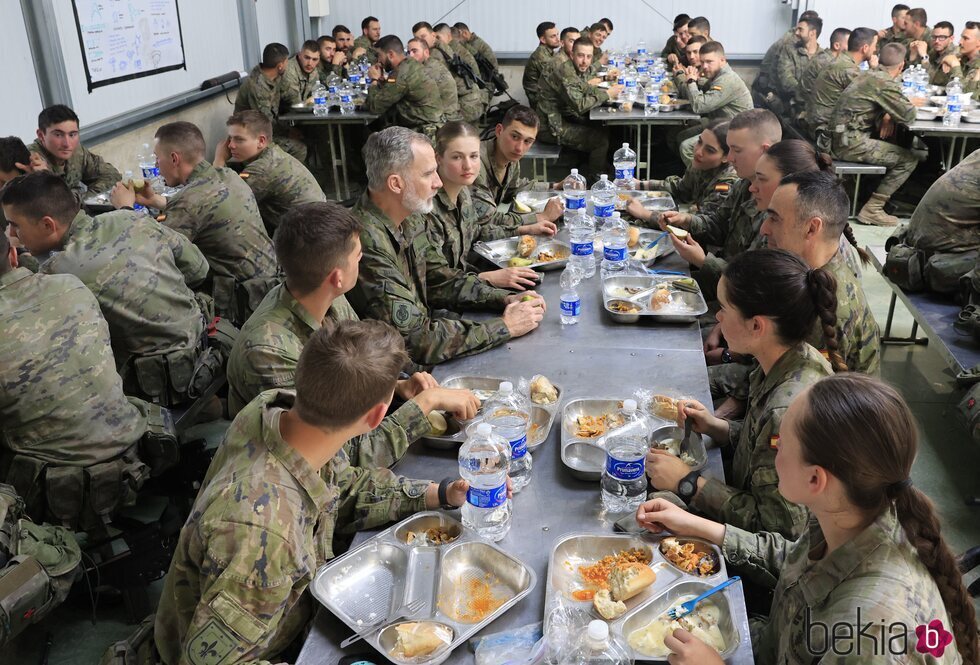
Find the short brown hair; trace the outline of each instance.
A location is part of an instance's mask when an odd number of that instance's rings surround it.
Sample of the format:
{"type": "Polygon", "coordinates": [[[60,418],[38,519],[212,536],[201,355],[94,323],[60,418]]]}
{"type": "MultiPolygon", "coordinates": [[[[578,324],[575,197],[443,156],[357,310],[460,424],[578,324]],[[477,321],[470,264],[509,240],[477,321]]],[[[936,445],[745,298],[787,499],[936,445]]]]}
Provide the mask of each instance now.
{"type": "Polygon", "coordinates": [[[254,110],[244,110],[235,113],[228,118],[226,122],[226,126],[238,125],[243,127],[254,136],[265,135],[271,142],[273,133],[273,129],[271,121],[266,115],[261,112],[254,110]]]}
{"type": "Polygon", "coordinates": [[[277,259],[284,273],[287,286],[294,295],[305,295],[320,287],[326,278],[354,249],[355,239],[361,232],[361,223],[349,210],[334,202],[314,202],[294,206],[282,217],[274,233],[273,242],[277,259]]]}
{"type": "Polygon", "coordinates": [[[204,159],[206,148],[205,141],[202,133],[198,127],[192,123],[184,121],[178,121],[161,125],[155,133],[155,138],[162,144],[188,159],[204,159]]]}
{"type": "Polygon", "coordinates": [[[710,41],[701,46],[700,54],[703,58],[706,55],[717,54],[723,57],[725,56],[725,52],[724,47],[720,41],[710,41]]]}
{"type": "Polygon", "coordinates": [[[298,361],[295,378],[296,392],[295,409],[300,418],[308,424],[324,429],[335,430],[354,423],[376,405],[390,400],[401,370],[408,362],[403,339],[396,329],[380,320],[346,321],[323,327],[316,331],[305,345],[298,361]]]}
{"type": "Polygon", "coordinates": [[[906,46],[899,42],[890,42],[881,48],[879,59],[881,65],[885,67],[896,67],[904,62],[907,51],[906,46]]]}
{"type": "Polygon", "coordinates": [[[537,128],[539,124],[539,120],[537,114],[529,107],[521,104],[517,104],[510,107],[506,112],[501,122],[502,126],[506,127],[515,121],[532,128],[537,128]]]}
{"type": "Polygon", "coordinates": [[[40,171],[16,177],[5,185],[0,192],[0,205],[15,207],[21,212],[29,216],[32,222],[36,222],[45,217],[50,217],[63,226],[70,224],[79,211],[80,206],[74,195],[62,178],[48,171],[40,171]]]}
{"type": "Polygon", "coordinates": [[[594,45],[589,37],[581,36],[573,42],[572,51],[581,46],[587,46],[590,48],[594,49],[594,45]]]}
{"type": "Polygon", "coordinates": [[[908,21],[925,26],[927,23],[927,11],[923,8],[913,8],[908,10],[907,17],[906,17],[908,21]]]}
{"type": "Polygon", "coordinates": [[[771,145],[781,140],[782,134],[782,128],[778,117],[771,111],[767,109],[755,108],[740,113],[732,118],[729,124],[728,132],[743,129],[748,129],[771,145]]]}

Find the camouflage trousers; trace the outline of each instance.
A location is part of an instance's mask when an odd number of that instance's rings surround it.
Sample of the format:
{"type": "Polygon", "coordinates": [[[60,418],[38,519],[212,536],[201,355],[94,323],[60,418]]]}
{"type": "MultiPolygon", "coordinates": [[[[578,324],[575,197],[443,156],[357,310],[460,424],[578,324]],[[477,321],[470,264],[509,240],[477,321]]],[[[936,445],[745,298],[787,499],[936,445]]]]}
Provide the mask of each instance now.
{"type": "Polygon", "coordinates": [[[590,181],[599,179],[599,174],[608,172],[608,166],[607,157],[609,145],[609,133],[605,127],[585,125],[566,122],[562,127],[558,140],[559,145],[588,154],[587,177],[590,181]]]}
{"type": "Polygon", "coordinates": [[[302,140],[283,135],[276,135],[273,141],[286,152],[301,162],[305,163],[308,152],[307,144],[302,140]]]}
{"type": "Polygon", "coordinates": [[[909,245],[921,250],[929,252],[959,252],[980,249],[980,223],[966,224],[954,223],[938,217],[929,218],[928,223],[918,223],[913,228],[910,224],[905,242],[909,245]]]}
{"type": "Polygon", "coordinates": [[[459,105],[461,118],[468,123],[476,125],[479,121],[485,110],[483,92],[474,87],[467,93],[459,98],[459,105]]]}
{"type": "Polygon", "coordinates": [[[753,365],[731,363],[708,366],[708,373],[710,392],[713,399],[728,397],[734,397],[741,400],[748,399],[749,374],[753,365]]]}
{"type": "Polygon", "coordinates": [[[833,153],[836,158],[848,161],[880,165],[887,169],[874,193],[889,197],[895,193],[906,181],[914,171],[918,161],[911,151],[887,142],[852,133],[835,134],[833,145],[833,153]]]}

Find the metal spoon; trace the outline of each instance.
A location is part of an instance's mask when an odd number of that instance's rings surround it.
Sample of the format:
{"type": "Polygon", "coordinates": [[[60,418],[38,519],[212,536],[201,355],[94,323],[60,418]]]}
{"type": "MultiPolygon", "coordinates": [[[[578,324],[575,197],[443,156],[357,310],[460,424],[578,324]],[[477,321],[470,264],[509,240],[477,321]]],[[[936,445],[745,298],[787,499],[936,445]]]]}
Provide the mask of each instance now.
{"type": "MultiPolygon", "coordinates": [[[[403,606],[399,611],[398,615],[388,623],[393,623],[406,618],[422,609],[425,605],[425,600],[420,598],[403,606]]],[[[387,617],[382,619],[372,624],[368,625],[364,631],[358,632],[354,635],[346,639],[340,644],[340,648],[343,649],[360,640],[368,637],[376,627],[387,621],[387,617]]]]}

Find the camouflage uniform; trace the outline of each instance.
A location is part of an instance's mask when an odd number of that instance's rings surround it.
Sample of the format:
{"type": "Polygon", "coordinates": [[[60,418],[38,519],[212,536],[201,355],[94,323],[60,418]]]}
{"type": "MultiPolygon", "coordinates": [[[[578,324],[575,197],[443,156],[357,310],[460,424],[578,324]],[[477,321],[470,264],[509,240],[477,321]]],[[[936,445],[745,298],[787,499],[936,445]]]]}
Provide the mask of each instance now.
{"type": "Polygon", "coordinates": [[[878,39],[878,48],[880,53],[881,47],[889,43],[900,43],[908,48],[910,41],[909,39],[903,30],[896,30],[894,25],[884,29],[885,36],[878,39]]]}
{"type": "MultiPolygon", "coordinates": [[[[463,63],[470,67],[476,77],[482,79],[481,75],[481,71],[478,64],[470,51],[464,46],[460,40],[455,39],[449,44],[449,48],[457,55],[463,63]]],[[[476,87],[482,107],[481,110],[481,115],[489,105],[490,99],[490,91],[479,87],[473,82],[474,89],[476,87]]]]}
{"type": "Polygon", "coordinates": [[[833,131],[833,156],[842,160],[880,165],[888,168],[875,192],[888,198],[909,178],[917,164],[917,159],[909,150],[876,138],[877,124],[883,113],[889,113],[895,123],[909,125],[916,119],[916,110],[902,92],[900,84],[883,72],[871,72],[856,78],[843,93],[834,109],[830,124],[833,131]]]}
{"type": "Polygon", "coordinates": [[[522,79],[522,85],[528,99],[528,105],[533,109],[537,109],[537,100],[541,77],[547,73],[556,54],[551,48],[544,44],[539,44],[531,54],[526,63],[522,79]]]}
{"type": "MultiPolygon", "coordinates": [[[[754,533],[728,524],[721,549],[727,561],[764,586],[775,589],[769,618],[751,620],[752,645],[758,663],[846,662],[850,665],[876,665],[880,663],[939,663],[933,657],[917,653],[915,628],[938,618],[947,628],[950,624],[938,587],[902,528],[891,505],[855,538],[817,559],[813,553],[825,552],[825,540],[816,518],[811,518],[803,535],[795,542],[773,533],[754,533]],[[907,647],[906,654],[889,656],[885,644],[901,646],[902,633],[907,647]],[[839,654],[851,654],[834,657],[826,638],[832,634],[838,637],[839,654]],[[807,627],[826,626],[826,631],[807,627]],[[908,634],[898,632],[905,626],[908,634]]],[[[952,665],[963,662],[953,641],[946,649],[941,662],[952,665]]]]}
{"type": "MultiPolygon", "coordinates": [[[[451,48],[437,41],[430,49],[430,58],[434,58],[445,66],[452,76],[456,84],[458,101],[461,116],[466,122],[473,123],[477,122],[483,113],[482,97],[478,86],[471,81],[460,76],[451,66],[455,54],[451,48]]],[[[474,73],[478,75],[478,70],[474,73]]]]}
{"type": "Polygon", "coordinates": [[[521,176],[520,162],[508,163],[505,173],[498,175],[494,160],[497,140],[495,136],[481,142],[480,151],[481,167],[476,179],[470,189],[471,198],[481,224],[484,228],[480,235],[485,240],[516,236],[518,227],[536,223],[536,212],[522,213],[511,209],[517,193],[528,189],[541,190],[550,188],[550,183],[532,183],[521,176]]]}
{"type": "Polygon", "coordinates": [[[308,74],[304,71],[296,56],[288,60],[286,69],[279,82],[280,94],[280,108],[286,107],[305,102],[312,97],[313,88],[319,79],[319,72],[317,68],[308,74]]]}
{"type": "Polygon", "coordinates": [[[776,92],[776,68],[780,57],[783,51],[793,48],[796,42],[795,27],[787,31],[768,48],[760,64],[758,74],[751,87],[751,91],[758,106],[767,108],[771,105],[766,100],[767,93],[776,92]]]}
{"type": "Polygon", "coordinates": [[[693,500],[693,507],[710,517],[750,531],[774,531],[790,537],[799,536],[805,526],[808,512],[805,507],[791,503],[779,494],[775,458],[781,420],[788,406],[799,393],[820,379],[831,375],[831,367],[817,350],[804,343],[787,351],[765,375],[759,366],[751,373],[748,400],[744,421],[730,421],[730,445],[735,446],[730,486],[715,478],[709,478],[693,500]]]}
{"type": "Polygon", "coordinates": [[[370,63],[373,64],[377,62],[377,54],[374,48],[374,45],[366,35],[362,34],[353,41],[353,49],[362,48],[365,50],[365,56],[370,63]]]}
{"type": "Polygon", "coordinates": [[[423,65],[424,72],[436,85],[439,91],[441,102],[440,108],[444,121],[462,120],[456,84],[451,74],[442,61],[430,56],[423,65]]]}
{"type": "Polygon", "coordinates": [[[136,490],[148,474],[145,466],[137,459],[134,448],[148,427],[143,403],[127,401],[109,346],[109,332],[94,296],[75,275],[36,275],[21,267],[0,275],[0,384],[4,387],[0,394],[0,477],[18,490],[34,520],[90,527],[125,501],[134,500],[136,490]],[[97,508],[81,497],[88,472],[99,472],[102,491],[123,496],[103,496],[97,508]]]}
{"type": "Polygon", "coordinates": [[[369,89],[365,105],[365,111],[380,115],[392,109],[395,124],[409,128],[424,134],[431,139],[442,122],[443,114],[440,105],[441,94],[438,86],[425,72],[422,65],[412,58],[406,57],[398,66],[395,80],[391,82],[380,81],[369,89]]]}
{"type": "Polygon", "coordinates": [[[271,80],[264,75],[260,66],[256,65],[242,83],[236,97],[234,109],[236,113],[245,110],[255,110],[264,114],[273,122],[274,130],[274,141],[290,154],[302,162],[306,159],[307,149],[303,141],[290,137],[291,128],[285,123],[278,122],[281,97],[280,85],[281,77],[271,80]]]}
{"type": "Polygon", "coordinates": [[[294,394],[287,391],[268,391],[237,416],[208,471],[207,478],[181,534],[156,615],[154,638],[162,663],[214,664],[232,662],[278,661],[278,656],[300,635],[312,616],[313,601],[306,591],[318,567],[333,557],[334,527],[339,523],[345,531],[373,527],[423,509],[427,482],[407,481],[384,471],[368,471],[348,466],[343,452],[318,471],[280,437],[279,421],[284,411],[292,406],[294,394]]]}
{"type": "Polygon", "coordinates": [[[466,48],[474,57],[479,54],[489,62],[495,70],[499,68],[499,64],[493,49],[487,42],[471,31],[471,37],[470,41],[463,43],[466,48]]]}
{"type": "MultiPolygon", "coordinates": [[[[951,68],[949,73],[944,72],[941,66],[942,60],[949,55],[953,55],[959,58],[959,49],[950,39],[949,46],[942,52],[936,52],[934,48],[930,47],[927,53],[928,60],[924,65],[928,73],[929,78],[928,81],[930,85],[945,86],[956,76],[962,77],[962,66],[958,68],[951,68]]],[[[917,57],[912,62],[912,64],[922,64],[917,57]]]]}
{"type": "MultiPolygon", "coordinates": [[[[833,275],[837,282],[836,328],[839,351],[850,371],[876,376],[880,373],[881,348],[879,327],[869,306],[861,282],[847,262],[843,251],[838,251],[830,261],[822,267],[833,275]]],[[[822,325],[818,321],[808,340],[809,344],[818,349],[825,350],[822,325]]]]}
{"type": "Polygon", "coordinates": [[[672,34],[668,39],[664,47],[661,52],[660,57],[666,60],[671,54],[675,55],[683,66],[687,66],[687,59],[685,51],[677,46],[676,35],[672,34]]]}
{"type": "Polygon", "coordinates": [[[776,92],[780,97],[783,103],[783,111],[781,115],[785,118],[793,118],[792,105],[799,91],[804,73],[816,54],[810,54],[806,46],[794,46],[790,48],[784,49],[777,60],[773,84],[776,92]]]}
{"type": "Polygon", "coordinates": [[[536,110],[541,120],[538,139],[543,141],[556,140],[559,144],[588,154],[588,180],[597,179],[599,173],[606,171],[609,134],[607,127],[589,122],[589,111],[610,99],[606,90],[589,84],[590,72],[580,73],[574,63],[570,60],[551,69],[539,81],[538,106],[536,110]]]}
{"type": "Polygon", "coordinates": [[[340,78],[344,78],[344,65],[336,65],[331,62],[327,62],[321,59],[320,63],[318,65],[318,69],[320,80],[326,86],[328,78],[332,75],[340,78]]]}
{"type": "MultiPolygon", "coordinates": [[[[922,33],[919,37],[911,38],[906,38],[909,40],[904,44],[908,48],[912,41],[922,41],[931,47],[932,41],[932,30],[929,26],[925,26],[922,33]]],[[[912,64],[913,60],[912,59],[913,53],[911,49],[908,49],[906,53],[906,65],[907,67],[912,64]]],[[[879,41],[879,50],[881,45],[879,41]]]]}
{"type": "MultiPolygon", "coordinates": [[[[308,340],[323,324],[314,320],[303,306],[292,297],[284,283],[272,289],[243,327],[236,340],[229,359],[227,373],[229,387],[228,410],[233,417],[262,392],[273,389],[293,389],[295,385],[295,370],[302,350],[308,340]]],[[[408,402],[386,417],[377,429],[349,441],[343,448],[359,466],[374,468],[388,468],[403,456],[410,444],[430,431],[428,420],[413,400],[408,402]]],[[[356,314],[344,297],[340,296],[332,304],[324,320],[335,323],[358,319],[356,314]]]]}
{"type": "Polygon", "coordinates": [[[164,213],[157,219],[167,226],[184,234],[202,251],[211,268],[210,276],[216,311],[221,316],[229,317],[235,325],[241,325],[277,279],[277,266],[271,240],[263,227],[262,220],[252,192],[238,174],[227,168],[216,168],[203,159],[192,171],[184,187],[170,198],[164,213]]]}
{"type": "MultiPolygon", "coordinates": [[[[62,247],[41,266],[42,272],[49,274],[72,274],[81,279],[96,297],[109,328],[111,344],[117,367],[123,376],[128,394],[144,395],[138,388],[136,377],[128,375],[134,370],[132,362],[142,356],[169,356],[175,352],[186,351],[169,359],[175,364],[181,356],[192,369],[198,354],[204,345],[204,316],[192,290],[206,279],[209,267],[201,251],[183,235],[156,222],[143,213],[119,209],[93,218],[80,210],[62,238],[62,247]]],[[[179,392],[186,392],[190,372],[178,378],[183,384],[172,386],[179,392]]]]}
{"type": "Polygon", "coordinates": [[[468,189],[464,187],[458,194],[457,201],[453,203],[444,189],[439,190],[433,200],[433,211],[425,216],[425,231],[433,248],[440,253],[449,267],[459,271],[475,273],[480,272],[468,263],[468,258],[473,245],[477,240],[494,240],[513,236],[514,233],[495,225],[486,223],[479,217],[472,197],[468,189]]]}
{"type": "Polygon", "coordinates": [[[719,118],[730,119],[742,112],[753,108],[752,96],[743,80],[727,64],[722,67],[717,75],[712,79],[689,83],[685,86],[686,96],[691,102],[691,111],[702,115],[702,125],[686,129],[678,134],[677,139],[680,143],[680,154],[686,165],[690,166],[697,139],[708,120],[719,118]]]}
{"type": "Polygon", "coordinates": [[[910,219],[906,241],[910,245],[927,252],[960,252],[980,249],[980,150],[976,150],[962,161],[935,181],[919,202],[910,219]]]}
{"type": "Polygon", "coordinates": [[[841,56],[828,48],[820,50],[811,58],[800,76],[798,85],[795,91],[793,100],[795,119],[806,135],[810,133],[809,127],[806,123],[806,110],[816,81],[821,72],[826,69],[841,56]]]}
{"type": "Polygon", "coordinates": [[[63,179],[80,202],[84,197],[84,192],[108,192],[121,178],[120,173],[110,164],[80,144],[66,162],[60,165],[56,163],[55,157],[44,148],[39,141],[36,140],[28,146],[29,151],[38,153],[47,161],[51,173],[63,179]]]}
{"type": "Polygon", "coordinates": [[[961,62],[961,67],[963,75],[961,77],[962,88],[964,93],[972,92],[974,101],[980,96],[980,52],[976,53],[971,61],[961,62]]]}
{"type": "Polygon", "coordinates": [[[720,204],[709,209],[702,208],[700,212],[694,215],[689,228],[691,235],[703,246],[721,247],[720,253],[708,252],[704,263],[694,274],[707,300],[717,299],[717,285],[730,259],[748,250],[762,246],[759,232],[766,213],[758,210],[749,190],[751,182],[743,179],[738,181],[729,195],[720,204]]]}
{"type": "Polygon", "coordinates": [[[364,226],[361,235],[363,253],[358,281],[349,295],[350,302],[362,317],[380,319],[393,325],[402,333],[411,357],[416,363],[428,365],[487,350],[508,341],[511,335],[501,317],[478,321],[459,318],[457,314],[436,309],[502,309],[508,292],[483,284],[474,274],[467,275],[451,268],[427,239],[421,218],[410,217],[399,226],[394,225],[375,204],[366,191],[352,210],[364,226]]]}
{"type": "Polygon", "coordinates": [[[280,218],[291,208],[297,205],[325,201],[326,197],[313,175],[303,163],[293,157],[277,145],[269,144],[263,151],[253,158],[244,162],[232,162],[227,166],[238,172],[252,191],[267,232],[271,236],[278,225],[280,218]]]}
{"type": "Polygon", "coordinates": [[[664,180],[653,180],[640,182],[640,191],[662,190],[670,193],[675,202],[691,204],[691,211],[709,210],[721,205],[734,190],[740,180],[731,164],[725,162],[715,169],[707,170],[699,170],[692,167],[687,168],[683,176],[670,176],[664,180]]]}
{"type": "Polygon", "coordinates": [[[859,67],[849,53],[843,53],[840,57],[818,74],[808,95],[805,113],[806,125],[812,139],[816,141],[820,150],[827,152],[831,146],[830,138],[832,133],[829,125],[835,107],[843,92],[860,73],[859,67]]]}

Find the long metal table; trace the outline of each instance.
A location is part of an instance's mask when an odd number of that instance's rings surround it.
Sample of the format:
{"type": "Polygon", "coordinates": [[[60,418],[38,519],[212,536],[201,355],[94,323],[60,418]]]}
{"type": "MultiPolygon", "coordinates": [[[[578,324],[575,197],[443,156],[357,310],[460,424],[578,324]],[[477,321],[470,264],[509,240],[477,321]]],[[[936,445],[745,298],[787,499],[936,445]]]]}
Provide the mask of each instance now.
{"type": "MultiPolygon", "coordinates": [[[[693,324],[625,325],[612,322],[603,312],[598,274],[579,286],[584,311],[579,325],[560,326],[558,272],[550,272],[537,290],[548,302],[549,310],[541,327],[530,334],[485,353],[455,360],[436,367],[433,373],[439,380],[455,375],[509,376],[515,379],[541,373],[563,388],[562,401],[587,397],[628,398],[636,389],[670,390],[711,404],[699,327],[693,324]]],[[[612,524],[600,516],[599,483],[575,480],[560,460],[560,416],[545,442],[534,454],[532,482],[514,498],[514,519],[511,530],[499,545],[533,568],[539,580],[535,589],[519,604],[487,627],[481,634],[490,634],[542,621],[547,583],[547,566],[554,544],[562,535],[572,532],[612,533],[612,524]]],[[[298,660],[298,665],[332,665],[345,655],[367,654],[370,661],[383,664],[387,660],[362,642],[342,651],[338,644],[351,633],[332,613],[320,608],[298,660]]],[[[432,450],[417,442],[393,470],[409,477],[437,479],[458,474],[456,451],[432,450]]],[[[754,663],[751,644],[747,637],[727,662],[733,665],[754,663]]],[[[724,478],[720,450],[710,448],[705,475],[724,478]]],[[[468,649],[458,648],[446,663],[472,663],[474,657],[468,649]]],[[[675,254],[658,262],[657,269],[679,269],[683,262],[675,254]]],[[[742,588],[736,584],[731,596],[735,603],[745,603],[742,588]]],[[[354,546],[374,535],[362,532],[355,537],[354,546]]]]}
{"type": "Polygon", "coordinates": [[[942,125],[941,118],[934,120],[918,120],[909,126],[909,131],[925,136],[932,136],[949,139],[948,150],[943,159],[946,170],[950,169],[966,156],[967,145],[971,139],[980,139],[980,124],[961,121],[959,125],[949,126],[942,125]],[[957,142],[961,143],[957,156],[957,142]]]}
{"type": "Polygon", "coordinates": [[[635,105],[631,111],[627,112],[616,106],[602,106],[594,108],[590,111],[590,120],[601,122],[608,125],[627,125],[635,128],[636,140],[635,146],[639,157],[641,147],[645,152],[645,159],[637,162],[637,178],[649,179],[652,167],[652,160],[653,128],[657,126],[673,126],[693,124],[701,121],[701,115],[688,111],[674,111],[646,116],[642,105],[635,105]],[[646,176],[641,178],[641,172],[646,176]]]}

